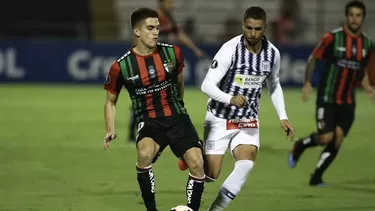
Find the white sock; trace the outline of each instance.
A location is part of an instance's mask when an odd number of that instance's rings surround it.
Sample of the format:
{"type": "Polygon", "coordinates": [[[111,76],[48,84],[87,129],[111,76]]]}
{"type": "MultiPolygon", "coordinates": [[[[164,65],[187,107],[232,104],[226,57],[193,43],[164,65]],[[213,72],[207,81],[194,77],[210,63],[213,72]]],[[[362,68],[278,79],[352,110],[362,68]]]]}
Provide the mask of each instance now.
{"type": "Polygon", "coordinates": [[[209,209],[209,211],[221,211],[228,206],[231,201],[235,198],[242,188],[247,179],[248,176],[254,165],[254,162],[250,160],[239,160],[235,162],[235,164],[234,169],[230,175],[226,179],[221,187],[217,197],[209,209]]]}

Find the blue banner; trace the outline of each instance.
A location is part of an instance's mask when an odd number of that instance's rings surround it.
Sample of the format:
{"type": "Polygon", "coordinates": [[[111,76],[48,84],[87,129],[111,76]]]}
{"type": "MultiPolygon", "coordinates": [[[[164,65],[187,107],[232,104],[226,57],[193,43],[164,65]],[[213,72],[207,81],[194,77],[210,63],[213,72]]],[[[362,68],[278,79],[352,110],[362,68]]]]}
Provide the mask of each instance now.
{"type": "MultiPolygon", "coordinates": [[[[0,41],[0,82],[60,82],[67,83],[71,82],[78,83],[103,83],[112,62],[117,58],[126,53],[130,46],[129,44],[120,42],[104,42],[58,41],[40,41],[19,40],[15,41],[0,41]]],[[[281,55],[281,71],[280,75],[282,86],[301,86],[304,79],[304,73],[306,65],[306,60],[312,50],[312,46],[283,46],[279,48],[281,55]]],[[[186,85],[195,86],[200,86],[211,63],[211,59],[197,59],[190,49],[182,47],[182,51],[185,58],[185,66],[184,73],[186,85]]],[[[202,45],[201,48],[209,55],[213,57],[221,46],[219,45],[202,45]]],[[[318,74],[314,75],[313,84],[316,84],[318,74]]],[[[322,69],[318,66],[318,70],[322,69]]]]}

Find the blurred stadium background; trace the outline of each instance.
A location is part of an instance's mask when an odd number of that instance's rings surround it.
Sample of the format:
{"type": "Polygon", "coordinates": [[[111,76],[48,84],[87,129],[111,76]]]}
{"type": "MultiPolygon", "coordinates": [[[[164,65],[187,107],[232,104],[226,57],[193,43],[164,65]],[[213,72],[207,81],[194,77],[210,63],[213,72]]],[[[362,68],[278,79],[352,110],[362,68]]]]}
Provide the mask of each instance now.
{"type": "MultiPolygon", "coordinates": [[[[144,210],[136,181],[135,165],[136,159],[136,148],[127,141],[128,133],[129,101],[124,91],[118,105],[117,128],[118,136],[109,151],[103,152],[102,139],[104,134],[103,105],[105,95],[103,84],[109,66],[115,58],[125,53],[130,46],[131,32],[128,19],[131,11],[139,7],[157,8],[157,0],[39,0],[33,1],[13,0],[1,2],[0,10],[0,210],[58,211],[144,210]]],[[[250,210],[306,210],[375,210],[375,170],[373,166],[374,138],[372,121],[375,117],[374,106],[359,88],[356,122],[335,164],[327,171],[326,179],[330,186],[324,189],[308,188],[309,173],[314,169],[321,149],[315,149],[306,153],[296,169],[289,170],[286,162],[288,151],[292,145],[279,128],[279,123],[266,90],[262,99],[261,112],[262,125],[261,134],[261,147],[256,166],[244,190],[227,210],[231,211],[250,210]]],[[[209,56],[213,56],[222,43],[241,32],[241,18],[246,7],[257,5],[262,6],[267,12],[269,24],[267,36],[280,49],[282,58],[282,71],[281,76],[289,116],[298,136],[305,135],[315,129],[314,120],[314,100],[303,104],[300,99],[300,91],[307,57],[324,32],[344,24],[344,0],[318,0],[314,1],[294,0],[203,0],[174,0],[174,16],[179,25],[209,56]]],[[[167,150],[155,165],[158,203],[161,211],[178,204],[184,204],[186,172],[177,171],[177,159],[167,150]]],[[[181,45],[185,57],[186,105],[198,131],[202,136],[206,97],[198,89],[211,61],[207,59],[197,59],[191,51],[181,45]]],[[[230,172],[233,163],[229,155],[225,161],[221,177],[217,183],[207,185],[201,210],[206,210],[226,175],[230,172]]],[[[366,0],[368,15],[363,30],[371,37],[375,37],[375,1],[366,0]]],[[[371,58],[368,71],[375,86],[375,59],[371,58]]],[[[315,72],[313,84],[317,85],[322,65],[318,65],[315,72]]],[[[180,44],[171,36],[170,42],[180,44]]]]}

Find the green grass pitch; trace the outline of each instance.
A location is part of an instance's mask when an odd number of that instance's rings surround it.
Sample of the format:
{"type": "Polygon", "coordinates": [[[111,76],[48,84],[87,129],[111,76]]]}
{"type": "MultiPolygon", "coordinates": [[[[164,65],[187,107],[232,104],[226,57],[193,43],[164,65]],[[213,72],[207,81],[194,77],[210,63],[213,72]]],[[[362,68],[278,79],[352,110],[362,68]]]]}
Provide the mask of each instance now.
{"type": "MultiPolygon", "coordinates": [[[[124,90],[118,103],[117,124],[118,137],[107,151],[103,150],[104,123],[103,116],[103,107],[105,92],[100,86],[46,85],[16,85],[2,84],[0,90],[0,210],[13,211],[136,211],[145,210],[140,195],[135,173],[136,153],[135,147],[127,142],[127,125],[129,109],[129,98],[124,90]]],[[[358,103],[355,123],[340,152],[333,165],[328,170],[324,178],[330,187],[322,188],[312,188],[308,186],[308,179],[316,164],[322,148],[316,148],[306,151],[296,169],[289,169],[287,165],[287,154],[292,145],[281,129],[267,90],[264,90],[261,105],[261,145],[255,166],[241,193],[229,207],[227,211],[288,211],[343,210],[348,211],[375,210],[374,121],[375,117],[374,106],[363,92],[357,92],[358,103]]],[[[168,148],[154,166],[156,177],[156,197],[159,210],[166,211],[176,205],[185,203],[185,186],[188,172],[179,172],[176,159],[168,148]]],[[[295,128],[297,136],[304,136],[315,129],[314,116],[314,100],[304,104],[300,99],[300,90],[285,89],[285,99],[289,118],[295,128]]],[[[186,89],[186,106],[200,135],[202,132],[207,98],[197,89],[186,89]]],[[[227,154],[220,178],[217,182],[206,185],[201,210],[206,210],[216,195],[219,187],[233,167],[233,159],[227,154]]]]}

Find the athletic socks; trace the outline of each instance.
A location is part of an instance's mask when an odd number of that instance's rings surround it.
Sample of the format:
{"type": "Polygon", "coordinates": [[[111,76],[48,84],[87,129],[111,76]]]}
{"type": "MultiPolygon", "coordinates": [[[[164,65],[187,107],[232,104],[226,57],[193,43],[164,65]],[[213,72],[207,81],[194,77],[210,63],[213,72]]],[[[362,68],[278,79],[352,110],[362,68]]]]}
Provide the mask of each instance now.
{"type": "Polygon", "coordinates": [[[203,196],[204,187],[205,177],[202,177],[202,178],[194,176],[189,173],[189,177],[187,182],[186,191],[186,196],[187,206],[191,208],[192,210],[197,211],[199,210],[201,204],[202,194],[203,196]]]}
{"type": "Polygon", "coordinates": [[[154,175],[151,164],[150,166],[142,168],[136,166],[137,174],[137,178],[140,188],[143,200],[147,211],[157,211],[156,207],[155,194],[155,179],[154,175]]]}
{"type": "Polygon", "coordinates": [[[322,176],[323,174],[333,161],[335,158],[339,150],[340,149],[336,147],[335,141],[331,141],[326,147],[321,154],[316,168],[315,171],[312,176],[310,181],[310,185],[316,185],[321,182],[322,182],[322,176]]]}
{"type": "Polygon", "coordinates": [[[247,179],[248,176],[254,165],[254,162],[250,160],[239,160],[235,162],[235,166],[234,169],[230,175],[226,179],[221,187],[217,197],[209,209],[209,211],[221,211],[229,205],[232,200],[234,200],[242,188],[247,179]]]}

